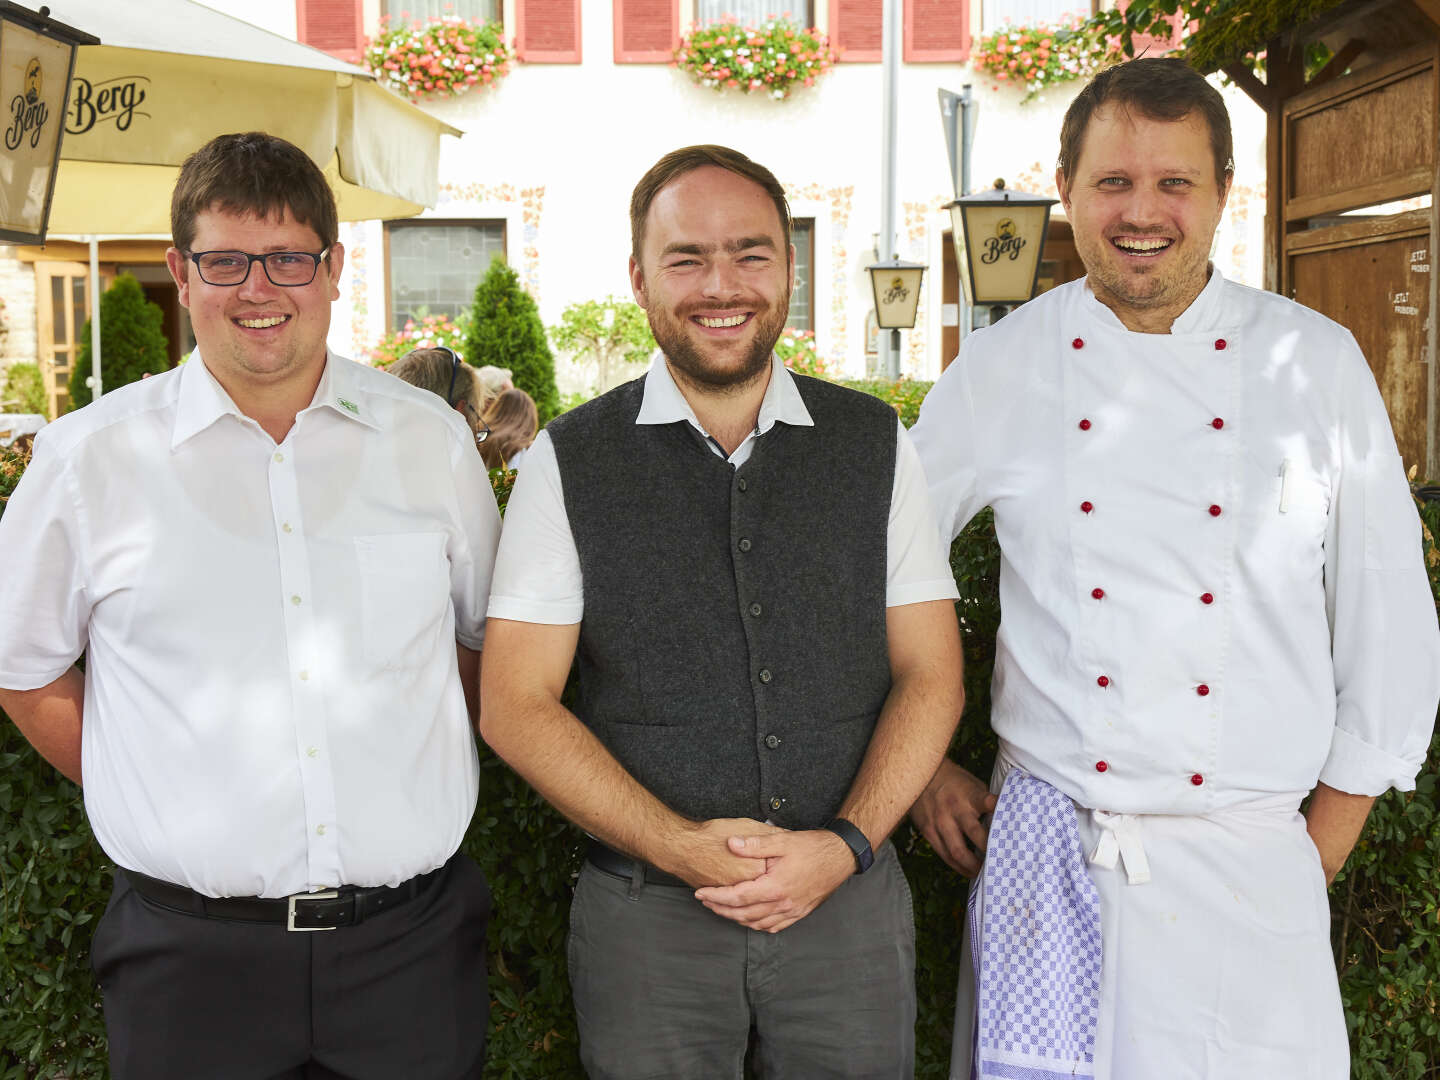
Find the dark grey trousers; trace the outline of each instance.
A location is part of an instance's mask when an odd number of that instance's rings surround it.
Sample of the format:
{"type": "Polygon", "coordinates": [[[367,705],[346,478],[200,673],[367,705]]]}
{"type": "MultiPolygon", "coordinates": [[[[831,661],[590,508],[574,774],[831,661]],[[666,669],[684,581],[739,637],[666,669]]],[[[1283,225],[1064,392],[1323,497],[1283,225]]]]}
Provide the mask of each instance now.
{"type": "Polygon", "coordinates": [[[754,1065],[763,1080],[912,1080],[915,1009],[913,912],[910,892],[891,844],[885,843],[868,873],[851,878],[809,916],[777,935],[753,931],[708,912],[686,887],[640,886],[586,864],[581,873],[571,911],[568,956],[584,1065],[591,1080],[726,1080],[740,1079],[752,1027],[756,1038],[754,1065]]]}
{"type": "Polygon", "coordinates": [[[102,988],[112,1077],[121,1080],[479,1080],[483,1062],[488,1000],[484,950],[491,895],[481,872],[468,857],[455,856],[425,895],[356,926],[321,932],[288,932],[283,925],[213,920],[163,907],[135,893],[121,873],[92,943],[92,965],[102,988]]]}

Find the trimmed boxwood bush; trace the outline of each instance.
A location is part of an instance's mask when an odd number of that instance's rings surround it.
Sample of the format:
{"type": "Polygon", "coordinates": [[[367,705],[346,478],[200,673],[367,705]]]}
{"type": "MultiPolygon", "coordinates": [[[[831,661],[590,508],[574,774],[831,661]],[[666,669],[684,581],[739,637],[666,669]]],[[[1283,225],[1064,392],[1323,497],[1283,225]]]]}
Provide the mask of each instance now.
{"type": "MultiPolygon", "coordinates": [[[[85,822],[80,791],[38,758],[10,722],[0,723],[0,1079],[67,1076],[75,1080],[105,1077],[104,1028],[87,958],[90,933],[109,896],[109,869],[85,822]]],[[[1440,980],[1440,745],[1437,739],[1414,792],[1382,797],[1355,852],[1331,893],[1334,939],[1357,1080],[1424,1080],[1440,1068],[1437,984],[1440,980]]],[[[484,869],[494,894],[489,963],[491,1003],[487,1079],[582,1080],[564,956],[570,888],[582,856],[582,837],[482,745],[480,801],[463,847],[484,869]]],[[[894,837],[914,895],[918,965],[917,1078],[946,1078],[967,884],[944,865],[907,824],[894,837]]],[[[998,548],[989,511],[981,513],[952,547],[951,563],[962,597],[960,612],[966,663],[967,708],[951,750],[959,762],[987,777],[996,747],[988,723],[990,678],[998,622],[998,548]]],[[[1440,606],[1440,502],[1423,507],[1431,582],[1440,606]]],[[[0,501],[23,472],[24,457],[0,450],[0,501]]],[[[506,499],[514,473],[492,472],[497,498],[506,499]]]]}
{"type": "MultiPolygon", "coordinates": [[[[163,312],[159,306],[147,300],[139,282],[131,274],[121,274],[101,296],[100,303],[103,390],[108,392],[152,374],[162,373],[169,368],[168,344],[163,332],[163,312]]],[[[86,384],[92,372],[92,323],[88,319],[83,326],[77,360],[69,379],[70,409],[77,409],[93,401],[93,390],[86,384]]]]}

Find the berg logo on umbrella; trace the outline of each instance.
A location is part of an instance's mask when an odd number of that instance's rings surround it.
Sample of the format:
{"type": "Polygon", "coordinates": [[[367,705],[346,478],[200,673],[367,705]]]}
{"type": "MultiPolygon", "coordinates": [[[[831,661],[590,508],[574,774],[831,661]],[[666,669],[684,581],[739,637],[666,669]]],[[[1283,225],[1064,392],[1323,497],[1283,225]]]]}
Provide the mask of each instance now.
{"type": "Polygon", "coordinates": [[[123,132],[129,129],[136,115],[148,117],[148,113],[135,111],[145,99],[147,91],[139,84],[150,82],[146,76],[126,75],[94,83],[78,75],[72,80],[70,109],[67,114],[66,134],[79,135],[88,132],[99,122],[115,119],[117,129],[123,132]]]}
{"type": "Polygon", "coordinates": [[[48,118],[48,107],[41,99],[43,84],[43,69],[38,57],[32,57],[26,65],[23,92],[16,94],[10,105],[12,124],[5,132],[5,146],[12,151],[18,148],[28,134],[32,148],[38,147],[43,128],[48,118]]]}

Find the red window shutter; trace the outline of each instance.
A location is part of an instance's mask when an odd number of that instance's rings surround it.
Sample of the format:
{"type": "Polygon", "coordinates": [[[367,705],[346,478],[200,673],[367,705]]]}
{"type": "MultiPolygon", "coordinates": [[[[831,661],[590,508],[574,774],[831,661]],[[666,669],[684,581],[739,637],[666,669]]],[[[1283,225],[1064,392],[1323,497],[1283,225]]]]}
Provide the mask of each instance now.
{"type": "Polygon", "coordinates": [[[297,0],[297,29],[300,42],[351,63],[359,63],[362,57],[363,43],[363,0],[297,0]]]}
{"type": "Polygon", "coordinates": [[[882,61],[883,10],[882,0],[829,0],[829,38],[841,61],[882,61]]]}
{"type": "Polygon", "coordinates": [[[520,60],[532,63],[581,63],[581,0],[516,0],[516,21],[517,55],[520,60]]]}
{"type": "Polygon", "coordinates": [[[678,43],[678,0],[615,0],[613,11],[615,63],[646,63],[669,62],[678,43]]]}
{"type": "MultiPolygon", "coordinates": [[[[1180,47],[1181,41],[1187,30],[1186,21],[1181,13],[1177,12],[1166,19],[1172,29],[1169,36],[1153,34],[1136,34],[1132,36],[1133,53],[1134,57],[1159,57],[1167,55],[1180,47]]],[[[1128,9],[1130,0],[1117,0],[1116,8],[1123,13],[1128,9]]]]}
{"type": "Polygon", "coordinates": [[[903,57],[906,62],[958,62],[968,58],[970,47],[968,0],[904,0],[904,34],[903,57]]]}

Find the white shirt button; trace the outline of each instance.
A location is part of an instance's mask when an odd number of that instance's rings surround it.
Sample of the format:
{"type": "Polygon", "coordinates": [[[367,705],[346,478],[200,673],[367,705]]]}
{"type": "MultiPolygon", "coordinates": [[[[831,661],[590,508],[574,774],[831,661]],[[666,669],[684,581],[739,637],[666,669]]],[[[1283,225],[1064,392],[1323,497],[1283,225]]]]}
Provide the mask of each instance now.
{"type": "Polygon", "coordinates": [[[298,606],[302,603],[300,595],[292,595],[290,599],[292,604],[293,605],[298,606]]]}
{"type": "Polygon", "coordinates": [[[312,746],[307,748],[306,753],[309,758],[313,758],[317,757],[319,752],[317,747],[312,746]]]}
{"type": "Polygon", "coordinates": [[[281,463],[285,460],[283,452],[276,451],[273,455],[273,460],[277,463],[281,463]]]}
{"type": "Polygon", "coordinates": [[[287,522],[282,524],[282,531],[288,534],[293,532],[292,526],[287,522]]]}
{"type": "Polygon", "coordinates": [[[298,672],[298,676],[301,681],[308,681],[309,677],[308,669],[303,669],[298,672]]]}
{"type": "Polygon", "coordinates": [[[321,836],[325,835],[326,830],[326,826],[323,824],[316,826],[316,834],[321,836]]]}

